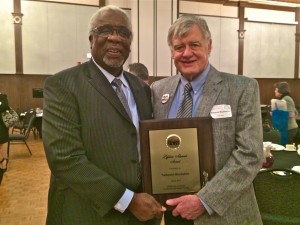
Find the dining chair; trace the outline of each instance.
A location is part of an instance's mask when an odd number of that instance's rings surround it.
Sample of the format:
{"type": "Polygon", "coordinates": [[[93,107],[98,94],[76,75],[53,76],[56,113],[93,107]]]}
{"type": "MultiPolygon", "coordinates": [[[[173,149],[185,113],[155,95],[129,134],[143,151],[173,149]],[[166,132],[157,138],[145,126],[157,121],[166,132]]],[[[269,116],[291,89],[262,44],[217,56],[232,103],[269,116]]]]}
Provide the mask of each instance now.
{"type": "Polygon", "coordinates": [[[32,153],[26,141],[27,141],[28,138],[31,130],[32,130],[34,123],[35,118],[35,114],[33,113],[30,118],[29,121],[28,125],[24,133],[16,134],[9,134],[9,138],[7,148],[7,157],[9,158],[10,149],[10,145],[14,143],[24,143],[26,146],[31,156],[32,154],[32,153]]]}
{"type": "Polygon", "coordinates": [[[11,131],[12,135],[17,130],[20,132],[18,133],[22,133],[24,134],[26,130],[26,129],[28,126],[30,119],[32,115],[32,114],[36,113],[32,110],[29,110],[24,112],[24,116],[20,116],[20,115],[18,116],[22,119],[12,127],[11,131]]]}
{"type": "Polygon", "coordinates": [[[264,225],[299,225],[300,223],[300,173],[289,169],[268,169],[260,171],[256,177],[253,182],[257,201],[264,225]]]}

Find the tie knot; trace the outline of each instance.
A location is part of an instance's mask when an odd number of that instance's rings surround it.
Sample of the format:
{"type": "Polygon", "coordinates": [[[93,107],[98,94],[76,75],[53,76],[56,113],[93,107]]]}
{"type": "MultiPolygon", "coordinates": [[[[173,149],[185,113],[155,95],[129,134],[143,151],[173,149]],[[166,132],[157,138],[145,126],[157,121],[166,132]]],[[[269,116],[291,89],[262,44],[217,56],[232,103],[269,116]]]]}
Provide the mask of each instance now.
{"type": "Polygon", "coordinates": [[[112,81],[112,84],[119,88],[121,88],[122,84],[123,84],[121,80],[116,78],[112,81]]]}
{"type": "Polygon", "coordinates": [[[193,89],[192,90],[192,86],[190,82],[189,82],[185,85],[184,90],[185,93],[190,93],[193,89]]]}

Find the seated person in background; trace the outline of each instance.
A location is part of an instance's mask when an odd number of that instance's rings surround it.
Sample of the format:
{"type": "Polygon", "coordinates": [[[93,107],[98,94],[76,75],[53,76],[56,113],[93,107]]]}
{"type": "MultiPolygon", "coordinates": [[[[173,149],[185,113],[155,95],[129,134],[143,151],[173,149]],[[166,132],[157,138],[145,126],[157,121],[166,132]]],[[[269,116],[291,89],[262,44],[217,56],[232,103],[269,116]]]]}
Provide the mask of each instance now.
{"type": "Polygon", "coordinates": [[[275,144],[280,144],[281,138],[279,131],[274,129],[272,126],[270,121],[268,120],[264,120],[262,125],[263,127],[263,141],[266,142],[271,142],[275,144]]]}
{"type": "Polygon", "coordinates": [[[147,67],[145,65],[141,63],[131,63],[133,64],[129,64],[128,71],[129,72],[133,74],[141,79],[146,83],[149,84],[149,75],[147,67]]]}

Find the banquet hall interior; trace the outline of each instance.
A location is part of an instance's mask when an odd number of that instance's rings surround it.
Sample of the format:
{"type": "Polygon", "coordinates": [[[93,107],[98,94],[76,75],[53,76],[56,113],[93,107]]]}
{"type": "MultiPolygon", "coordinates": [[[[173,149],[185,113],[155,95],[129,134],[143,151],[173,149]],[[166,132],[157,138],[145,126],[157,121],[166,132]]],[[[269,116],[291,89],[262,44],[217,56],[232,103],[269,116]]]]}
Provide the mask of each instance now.
{"type": "MultiPolygon", "coordinates": [[[[274,97],[274,83],[285,81],[289,83],[298,113],[300,108],[300,0],[294,0],[141,0],[0,0],[0,50],[1,54],[0,67],[0,93],[7,94],[10,106],[18,112],[22,120],[26,112],[34,110],[36,117],[33,125],[29,132],[25,142],[10,144],[8,169],[0,186],[0,225],[40,225],[45,224],[50,173],[43,146],[42,128],[43,106],[43,87],[46,79],[61,70],[91,60],[87,26],[90,17],[99,7],[114,4],[124,9],[132,21],[133,37],[131,53],[123,68],[134,62],[141,62],[148,67],[151,82],[177,74],[167,43],[167,31],[171,24],[180,16],[186,14],[195,14],[204,17],[212,31],[213,49],[209,60],[218,70],[256,79],[259,85],[262,116],[269,115],[271,101],[274,97]],[[32,154],[28,151],[27,144],[32,154]]],[[[295,176],[300,177],[300,154],[294,151],[273,152],[275,167],[289,170],[283,174],[289,174],[293,167],[298,169],[295,176]]],[[[295,151],[300,144],[300,125],[295,140],[295,151]]],[[[10,128],[9,134],[25,131],[10,128]]],[[[300,181],[298,177],[295,181],[300,194],[300,181]]],[[[296,121],[299,125],[300,115],[296,121]]],[[[3,148],[7,150],[7,143],[3,148]]]]}

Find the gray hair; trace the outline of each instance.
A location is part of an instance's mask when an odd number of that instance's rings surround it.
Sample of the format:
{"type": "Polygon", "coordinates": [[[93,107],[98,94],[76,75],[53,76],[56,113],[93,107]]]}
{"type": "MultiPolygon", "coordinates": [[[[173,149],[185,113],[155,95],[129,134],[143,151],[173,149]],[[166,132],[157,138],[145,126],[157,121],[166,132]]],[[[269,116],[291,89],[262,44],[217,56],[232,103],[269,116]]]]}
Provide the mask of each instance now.
{"type": "Polygon", "coordinates": [[[171,26],[169,29],[168,34],[168,39],[167,39],[169,47],[172,47],[172,39],[174,38],[181,37],[187,34],[193,25],[197,25],[202,32],[206,41],[207,39],[207,41],[211,40],[211,35],[210,31],[206,22],[202,17],[194,15],[183,15],[177,19],[171,26]]]}
{"type": "MultiPolygon", "coordinates": [[[[128,16],[124,10],[114,5],[109,5],[102,7],[93,14],[90,20],[88,27],[89,35],[92,35],[93,32],[91,31],[97,26],[97,22],[100,17],[105,13],[109,11],[116,12],[123,14],[125,16],[128,29],[132,32],[132,26],[130,18],[128,16]]],[[[134,35],[131,35],[130,41],[132,40],[132,36],[134,35]]]]}

